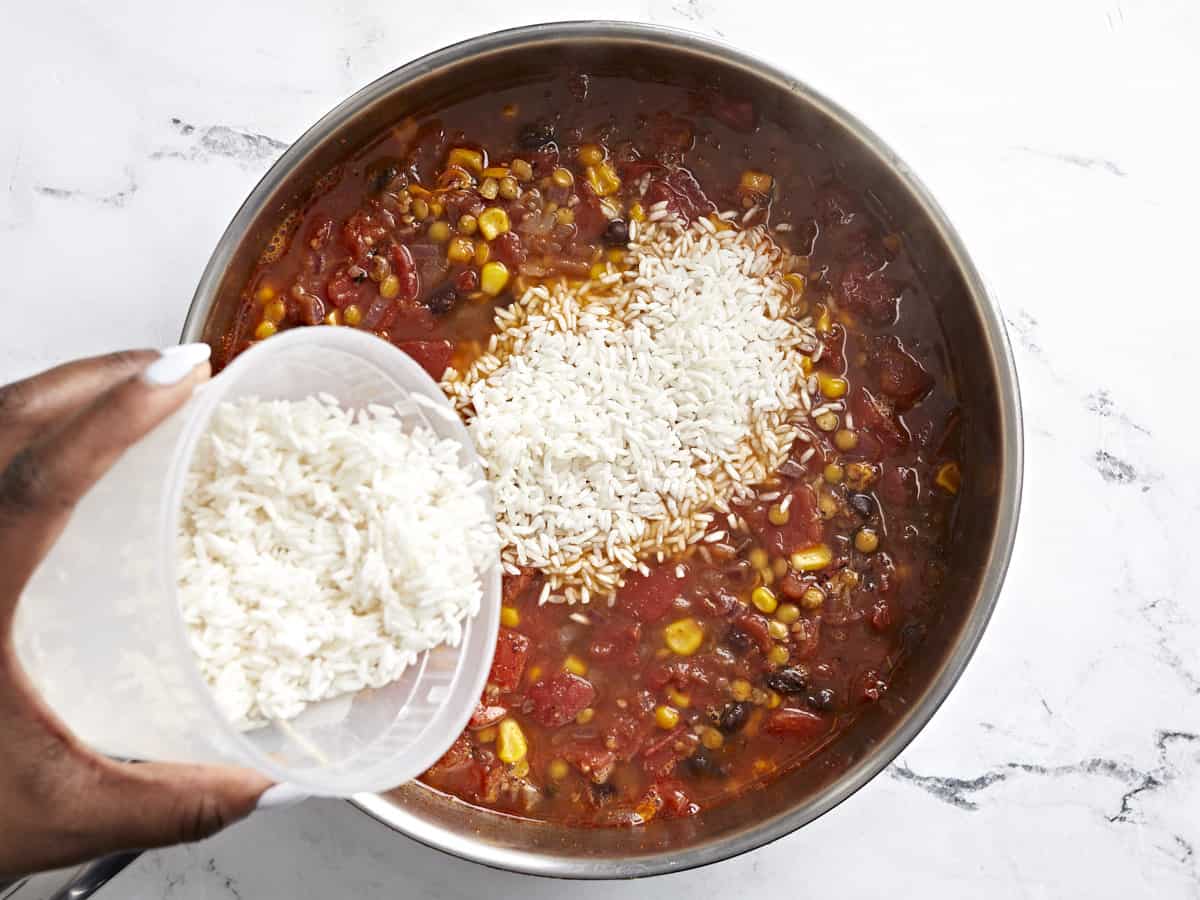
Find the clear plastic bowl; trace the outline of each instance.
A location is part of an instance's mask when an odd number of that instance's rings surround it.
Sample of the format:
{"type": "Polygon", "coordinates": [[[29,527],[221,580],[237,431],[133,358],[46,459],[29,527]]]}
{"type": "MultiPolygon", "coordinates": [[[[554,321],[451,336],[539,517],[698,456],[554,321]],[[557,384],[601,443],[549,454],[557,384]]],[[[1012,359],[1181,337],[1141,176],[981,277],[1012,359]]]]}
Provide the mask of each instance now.
{"type": "Polygon", "coordinates": [[[79,504],[67,528],[25,590],[16,619],[16,647],[22,664],[48,703],[81,738],[100,751],[129,759],[238,763],[316,795],[342,796],[394,787],[418,775],[441,756],[465,726],[486,682],[497,634],[500,608],[500,560],[480,575],[484,589],[480,613],[466,624],[461,645],[430,650],[395,683],[311,705],[298,717],[247,732],[238,731],[219,710],[194,661],[176,594],[176,545],[183,481],[196,443],[218,403],[246,396],[297,400],[321,391],[333,395],[345,409],[357,409],[373,403],[398,405],[406,422],[423,425],[461,445],[461,462],[484,483],[481,467],[467,432],[436,383],[404,353],[377,337],[345,328],[318,327],[291,330],[251,348],[196,393],[190,402],[125,455],[79,504]]]}

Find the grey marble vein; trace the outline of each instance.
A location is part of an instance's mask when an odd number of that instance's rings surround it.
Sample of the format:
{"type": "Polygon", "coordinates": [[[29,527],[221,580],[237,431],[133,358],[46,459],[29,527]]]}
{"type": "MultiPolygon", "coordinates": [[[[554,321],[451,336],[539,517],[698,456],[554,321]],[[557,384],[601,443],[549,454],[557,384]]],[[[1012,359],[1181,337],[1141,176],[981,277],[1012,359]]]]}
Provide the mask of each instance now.
{"type": "Polygon", "coordinates": [[[183,148],[166,148],[153,151],[149,156],[153,159],[177,159],[200,160],[217,157],[230,159],[249,164],[256,164],[275,160],[287,147],[288,143],[260,133],[238,129],[225,125],[197,126],[176,117],[170,120],[177,133],[188,143],[183,148]]]}
{"type": "Polygon", "coordinates": [[[1086,169],[1097,168],[1112,175],[1123,178],[1127,176],[1127,172],[1113,161],[1103,157],[1038,149],[1030,146],[1021,145],[1016,148],[1027,153],[1058,161],[1069,165],[1086,169]]]}

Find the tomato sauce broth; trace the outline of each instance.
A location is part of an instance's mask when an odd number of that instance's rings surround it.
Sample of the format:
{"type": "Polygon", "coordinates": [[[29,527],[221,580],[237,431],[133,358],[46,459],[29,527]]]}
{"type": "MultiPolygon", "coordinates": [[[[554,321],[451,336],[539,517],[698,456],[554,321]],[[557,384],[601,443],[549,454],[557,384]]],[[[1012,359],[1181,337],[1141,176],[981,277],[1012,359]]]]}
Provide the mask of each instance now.
{"type": "Polygon", "coordinates": [[[860,711],[876,702],[938,608],[948,526],[959,485],[957,403],[934,310],[903,240],[818,141],[785,133],[744,100],[654,83],[564,73],[561,78],[466,100],[429,117],[398,123],[328,176],[279,251],[263,260],[246,286],[238,314],[218,347],[218,364],[283,329],[322,324],[369,329],[413,355],[436,379],[451,365],[463,371],[494,331],[493,312],[539,280],[592,278],[621,263],[629,225],[659,203],[688,220],[733,209],[738,227],[764,226],[795,256],[793,285],[824,346],[811,369],[825,395],[847,408],[809,425],[778,474],[744,505],[726,537],[630,576],[612,605],[540,605],[542,578],[534,570],[505,578],[503,624],[489,684],[466,732],[423,779],[428,785],[489,809],[549,821],[585,825],[636,825],[657,818],[692,815],[797,767],[852,726],[860,711]]]}

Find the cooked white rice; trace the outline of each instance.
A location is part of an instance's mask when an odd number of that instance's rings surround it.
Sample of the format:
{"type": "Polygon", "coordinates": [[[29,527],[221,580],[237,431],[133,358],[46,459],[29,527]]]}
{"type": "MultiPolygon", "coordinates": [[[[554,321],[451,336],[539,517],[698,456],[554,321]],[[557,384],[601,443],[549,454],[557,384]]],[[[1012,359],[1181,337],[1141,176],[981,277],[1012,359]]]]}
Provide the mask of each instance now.
{"type": "Polygon", "coordinates": [[[423,429],[408,431],[392,409],[376,406],[355,416],[327,397],[294,402],[245,399],[220,405],[199,444],[185,486],[179,542],[179,595],[191,640],[204,676],[225,713],[242,728],[296,716],[310,703],[394,681],[425,649],[460,642],[463,619],[478,612],[482,591],[479,575],[497,558],[497,536],[481,488],[457,463],[458,445],[423,429]]]}
{"type": "Polygon", "coordinates": [[[720,229],[705,218],[687,229],[663,208],[653,208],[631,244],[627,269],[604,276],[600,284],[535,286],[497,316],[498,333],[465,375],[449,372],[442,384],[466,420],[493,487],[505,569],[534,566],[549,576],[541,599],[588,602],[591,597],[611,598],[627,571],[679,552],[704,538],[715,515],[780,466],[810,405],[802,358],[818,347],[810,321],[794,319],[785,254],[763,229],[720,229]]]}

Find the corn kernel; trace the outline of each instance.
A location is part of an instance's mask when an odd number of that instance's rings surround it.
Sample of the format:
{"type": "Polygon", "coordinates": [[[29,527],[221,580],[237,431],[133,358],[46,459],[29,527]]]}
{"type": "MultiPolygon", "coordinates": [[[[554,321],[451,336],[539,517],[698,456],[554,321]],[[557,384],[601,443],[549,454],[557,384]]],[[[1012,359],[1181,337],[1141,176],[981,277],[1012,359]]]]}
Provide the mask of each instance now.
{"type": "Polygon", "coordinates": [[[791,554],[790,562],[792,567],[798,571],[815,571],[828,567],[832,561],[832,550],[825,544],[817,544],[791,554]]]}
{"type": "Polygon", "coordinates": [[[510,274],[508,268],[500,261],[489,261],[481,268],[480,287],[485,294],[492,296],[497,296],[503,291],[509,280],[510,274]]]}
{"type": "Polygon", "coordinates": [[[486,240],[491,241],[500,235],[509,231],[510,227],[509,217],[506,211],[498,207],[489,207],[478,216],[478,228],[486,240]]]}
{"type": "Polygon", "coordinates": [[[635,202],[629,206],[629,217],[632,221],[641,222],[645,221],[646,215],[644,208],[640,202],[635,202]]]}
{"type": "Polygon", "coordinates": [[[738,678],[731,681],[729,687],[731,696],[738,701],[744,701],[749,700],[752,692],[752,685],[745,679],[738,678]]]}
{"type": "Polygon", "coordinates": [[[788,626],[781,621],[777,620],[772,620],[768,622],[768,632],[770,636],[776,640],[782,641],[787,639],[789,633],[788,626]]]}
{"type": "Polygon", "coordinates": [[[747,170],[742,173],[740,181],[740,185],[742,189],[762,194],[766,194],[770,193],[773,183],[773,178],[768,174],[752,170],[747,170]]]}
{"type": "Polygon", "coordinates": [[[615,247],[608,250],[605,255],[607,259],[610,263],[620,263],[624,261],[626,252],[623,248],[615,247]]]}
{"type": "Polygon", "coordinates": [[[959,465],[955,462],[949,462],[942,465],[938,470],[935,476],[935,483],[944,490],[951,494],[957,494],[961,485],[961,471],[959,465]]]}
{"type": "Polygon", "coordinates": [[[844,452],[848,452],[853,450],[857,447],[858,441],[858,435],[853,431],[844,428],[837,431],[834,436],[834,443],[838,450],[844,452]]]}
{"type": "Polygon", "coordinates": [[[481,152],[465,148],[452,148],[448,154],[447,165],[458,166],[470,172],[481,173],[484,167],[484,158],[481,152]]]}
{"type": "Polygon", "coordinates": [[[785,625],[790,625],[799,619],[800,611],[798,607],[792,603],[784,603],[779,606],[775,612],[775,616],[777,620],[785,625]]]}
{"type": "Polygon", "coordinates": [[[527,758],[523,758],[511,766],[511,774],[518,778],[522,778],[528,775],[530,768],[529,762],[527,758]]]}
{"type": "Polygon", "coordinates": [[[283,300],[278,299],[269,303],[264,307],[263,314],[265,320],[276,324],[282,321],[286,316],[287,309],[286,304],[283,300]]]}
{"type": "Polygon", "coordinates": [[[429,204],[431,215],[435,218],[442,217],[444,210],[444,206],[442,202],[437,200],[431,200],[429,204]]]}
{"type": "Polygon", "coordinates": [[[519,626],[520,622],[520,613],[515,607],[507,606],[503,606],[501,610],[500,621],[502,626],[509,628],[515,628],[519,626]]]}
{"type": "Polygon", "coordinates": [[[832,329],[832,316],[828,308],[823,304],[818,304],[817,308],[818,314],[816,324],[817,331],[821,333],[829,333],[832,329]]]}
{"type": "Polygon", "coordinates": [[[557,167],[551,175],[551,182],[556,186],[565,189],[571,188],[574,182],[574,178],[573,174],[569,169],[562,167],[557,167]]]}
{"type": "Polygon", "coordinates": [[[634,812],[638,818],[638,824],[645,824],[651,821],[656,815],[659,809],[658,805],[652,797],[647,796],[634,807],[634,812]]]}
{"type": "Polygon", "coordinates": [[[489,166],[480,173],[482,177],[486,178],[499,179],[508,176],[510,172],[509,168],[505,166],[489,166]]]}
{"type": "Polygon", "coordinates": [[[833,411],[826,411],[815,417],[814,422],[820,430],[827,432],[831,432],[838,428],[839,422],[838,416],[833,411]]]}
{"type": "Polygon", "coordinates": [[[867,554],[873,553],[878,549],[879,543],[879,538],[877,533],[872,529],[864,527],[855,532],[854,543],[855,549],[862,553],[867,554]]]}
{"type": "Polygon", "coordinates": [[[689,708],[691,704],[691,699],[689,695],[676,689],[673,685],[669,685],[666,690],[667,697],[675,707],[684,709],[689,708]]]}
{"type": "Polygon", "coordinates": [[[865,490],[878,478],[878,471],[873,464],[860,462],[849,464],[846,468],[846,474],[847,482],[852,489],[860,492],[865,490]]]}
{"type": "Polygon", "coordinates": [[[517,158],[512,160],[510,167],[513,175],[519,182],[529,182],[533,177],[533,170],[531,165],[528,161],[517,158]]]}
{"type": "Polygon", "coordinates": [[[691,616],[676,621],[668,625],[664,630],[665,643],[670,650],[678,655],[689,656],[695,653],[701,646],[704,636],[703,628],[691,616]]]}
{"type": "Polygon", "coordinates": [[[818,508],[823,518],[831,518],[836,515],[839,509],[838,501],[832,494],[827,491],[821,491],[818,497],[818,508]]]}
{"type": "Polygon", "coordinates": [[[500,179],[498,193],[501,198],[508,200],[513,200],[518,198],[520,194],[520,190],[517,180],[511,176],[500,179]]]}
{"type": "Polygon", "coordinates": [[[824,480],[830,484],[838,484],[844,479],[845,471],[843,467],[836,463],[829,463],[824,467],[823,474],[824,480]]]}
{"type": "Polygon", "coordinates": [[[809,611],[819,609],[823,606],[825,599],[825,595],[823,591],[814,585],[806,588],[801,597],[801,605],[809,611]]]}
{"type": "Polygon", "coordinates": [[[568,207],[561,207],[555,211],[556,222],[560,225],[567,226],[573,224],[575,220],[575,215],[573,210],[568,207]]]}
{"type": "Polygon", "coordinates": [[[789,566],[787,560],[784,558],[780,557],[773,560],[771,564],[771,570],[777,578],[781,578],[787,574],[789,566]]]}
{"type": "Polygon", "coordinates": [[[585,175],[589,183],[597,195],[601,197],[608,197],[613,195],[621,188],[621,180],[611,165],[605,161],[585,168],[585,175]]]}
{"type": "Polygon", "coordinates": [[[769,557],[767,551],[764,549],[756,547],[750,551],[748,558],[752,566],[756,569],[763,569],[767,567],[769,563],[769,557]]]}
{"type": "Polygon", "coordinates": [[[774,573],[770,567],[766,567],[766,568],[759,570],[758,574],[761,581],[764,585],[771,585],[774,581],[774,573]]]}
{"type": "Polygon", "coordinates": [[[400,289],[400,283],[398,278],[395,274],[390,274],[384,278],[380,284],[379,291],[381,298],[389,300],[394,299],[398,296],[400,289]]]}
{"type": "Polygon", "coordinates": [[[579,725],[587,725],[595,718],[595,709],[590,707],[589,707],[582,710],[576,715],[575,720],[579,725]]]}
{"type": "Polygon", "coordinates": [[[497,178],[493,177],[487,177],[480,186],[479,193],[484,199],[491,200],[495,199],[499,193],[499,182],[497,178]]]}
{"type": "Polygon", "coordinates": [[[344,308],[343,313],[344,322],[351,326],[356,326],[360,323],[362,315],[360,308],[355,304],[350,304],[344,308]]]}
{"type": "Polygon", "coordinates": [[[718,729],[711,727],[707,727],[701,734],[701,743],[706,749],[713,750],[719,749],[723,746],[724,740],[724,736],[718,729]]]}
{"type": "Polygon", "coordinates": [[[778,707],[782,704],[782,699],[780,695],[771,689],[768,693],[767,706],[770,709],[774,709],[778,707]]]}
{"type": "Polygon", "coordinates": [[[457,225],[457,229],[460,234],[470,236],[476,232],[478,225],[476,217],[469,214],[464,214],[460,216],[457,225]]]}
{"type": "Polygon", "coordinates": [[[424,199],[419,198],[412,201],[410,211],[416,220],[423,220],[429,216],[429,203],[424,199]]]}
{"type": "Polygon", "coordinates": [[[678,710],[670,706],[664,705],[658,705],[655,710],[655,722],[658,727],[667,730],[674,728],[678,725],[680,718],[680,714],[678,710]]]}
{"type": "Polygon", "coordinates": [[[768,588],[764,586],[760,586],[753,591],[751,595],[751,600],[754,606],[760,611],[766,614],[770,614],[774,612],[779,604],[776,595],[768,588]]]}
{"type": "Polygon", "coordinates": [[[527,677],[530,682],[533,683],[538,681],[543,673],[542,667],[538,665],[533,665],[527,671],[527,677]]]}
{"type": "Polygon", "coordinates": [[[579,162],[585,166],[595,166],[604,160],[604,149],[595,144],[585,144],[579,149],[578,156],[579,162]]]}
{"type": "Polygon", "coordinates": [[[797,300],[804,295],[807,285],[807,280],[804,275],[797,273],[790,273],[783,279],[792,289],[797,300]]]}
{"type": "Polygon", "coordinates": [[[592,265],[589,271],[589,278],[592,280],[597,280],[607,274],[609,270],[607,264],[602,262],[597,262],[592,265]]]}
{"type": "Polygon", "coordinates": [[[270,285],[264,284],[255,292],[255,297],[260,303],[265,304],[270,302],[276,298],[276,291],[270,285]]]}
{"type": "Polygon", "coordinates": [[[451,232],[450,226],[445,221],[436,221],[430,224],[427,234],[430,239],[439,243],[446,241],[450,238],[451,232]]]}
{"type": "Polygon", "coordinates": [[[579,676],[583,676],[587,674],[588,668],[586,662],[574,655],[568,655],[564,661],[563,666],[567,671],[579,676]]]}
{"type": "Polygon", "coordinates": [[[332,326],[338,326],[342,324],[342,315],[340,311],[335,308],[324,317],[325,324],[332,326]]]}
{"type": "Polygon", "coordinates": [[[474,242],[469,238],[460,236],[456,236],[449,243],[447,247],[447,259],[452,262],[467,264],[473,261],[475,247],[474,242]]]}
{"type": "Polygon", "coordinates": [[[824,372],[820,372],[817,376],[819,388],[822,394],[826,397],[832,399],[839,399],[846,394],[848,387],[846,379],[828,374],[824,372]]]}
{"type": "Polygon", "coordinates": [[[801,367],[803,372],[806,376],[811,374],[813,369],[813,364],[810,357],[806,356],[801,356],[801,367]]]}
{"type": "Polygon", "coordinates": [[[768,519],[772,525],[782,526],[787,524],[790,518],[790,514],[789,509],[779,504],[773,504],[768,511],[768,519]]]}
{"type": "Polygon", "coordinates": [[[499,723],[497,737],[497,755],[503,762],[511,764],[524,759],[528,751],[528,746],[526,738],[518,723],[512,719],[505,719],[499,723]]]}
{"type": "Polygon", "coordinates": [[[753,764],[753,770],[756,775],[763,776],[774,772],[776,767],[772,761],[764,759],[756,759],[753,764]]]}
{"type": "Polygon", "coordinates": [[[496,740],[497,734],[497,730],[496,726],[489,726],[476,733],[476,738],[481,743],[490,743],[496,740]]]}
{"type": "Polygon", "coordinates": [[[490,259],[490,248],[486,241],[477,241],[475,247],[474,260],[475,266],[482,266],[490,259]]]}
{"type": "Polygon", "coordinates": [[[261,321],[254,332],[256,340],[264,340],[274,335],[277,331],[276,324],[270,321],[261,321]]]}
{"type": "Polygon", "coordinates": [[[790,656],[788,648],[782,644],[776,644],[767,652],[767,659],[771,664],[778,665],[783,665],[787,663],[790,656]]]}
{"type": "Polygon", "coordinates": [[[556,758],[549,763],[547,771],[548,776],[553,780],[562,780],[568,776],[569,772],[569,766],[567,762],[560,758],[556,758]]]}

